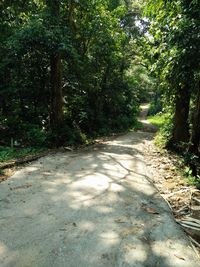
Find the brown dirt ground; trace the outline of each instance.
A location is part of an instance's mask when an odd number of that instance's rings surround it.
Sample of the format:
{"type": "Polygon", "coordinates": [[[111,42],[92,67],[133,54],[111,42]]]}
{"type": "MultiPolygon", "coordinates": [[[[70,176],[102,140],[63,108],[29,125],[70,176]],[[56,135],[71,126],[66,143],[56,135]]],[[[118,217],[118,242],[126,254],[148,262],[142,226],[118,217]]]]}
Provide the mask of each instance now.
{"type": "MultiPolygon", "coordinates": [[[[199,224],[200,214],[200,202],[196,202],[194,201],[200,199],[200,191],[193,186],[188,184],[187,179],[181,173],[180,168],[184,166],[180,166],[180,158],[176,155],[165,150],[161,150],[155,146],[153,140],[149,140],[144,143],[144,148],[143,152],[147,163],[147,167],[151,178],[152,178],[153,182],[159,191],[161,195],[165,200],[168,204],[172,211],[176,220],[180,223],[186,219],[184,218],[192,218],[196,219],[197,224],[199,224]]],[[[193,239],[193,243],[197,249],[200,258],[200,229],[192,229],[189,227],[183,227],[184,231],[193,239]],[[195,244],[194,240],[197,242],[195,244]]]]}

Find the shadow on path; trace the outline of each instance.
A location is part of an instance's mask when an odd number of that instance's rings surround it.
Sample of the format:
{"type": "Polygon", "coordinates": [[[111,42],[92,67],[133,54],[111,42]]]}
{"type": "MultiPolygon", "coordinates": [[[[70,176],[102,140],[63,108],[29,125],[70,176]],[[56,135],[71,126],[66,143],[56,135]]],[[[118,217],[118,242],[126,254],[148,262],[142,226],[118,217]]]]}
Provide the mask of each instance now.
{"type": "Polygon", "coordinates": [[[150,138],[149,134],[143,133],[130,133],[112,141],[108,141],[101,145],[97,145],[76,153],[60,153],[54,156],[43,158],[19,171],[7,181],[3,182],[0,187],[0,267],[6,267],[120,267],[157,267],[198,267],[199,265],[185,235],[175,222],[167,206],[149,180],[142,154],[141,145],[146,138],[150,138]]]}

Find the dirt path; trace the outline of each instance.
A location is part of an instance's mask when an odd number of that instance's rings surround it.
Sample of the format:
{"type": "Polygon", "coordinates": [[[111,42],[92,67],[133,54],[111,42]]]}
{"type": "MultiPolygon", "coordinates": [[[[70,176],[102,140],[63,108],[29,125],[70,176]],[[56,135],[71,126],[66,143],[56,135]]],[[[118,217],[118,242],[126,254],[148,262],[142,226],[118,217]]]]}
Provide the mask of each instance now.
{"type": "Polygon", "coordinates": [[[29,165],[16,173],[8,180],[1,183],[0,188],[0,267],[7,267],[132,267],[196,267],[200,266],[187,238],[181,229],[175,222],[168,206],[160,196],[149,178],[143,156],[143,148],[145,140],[153,138],[151,133],[132,132],[113,140],[76,152],[59,153],[53,156],[45,157],[29,165]]]}
{"type": "Polygon", "coordinates": [[[139,121],[143,124],[143,131],[147,132],[151,132],[154,133],[158,130],[157,127],[149,123],[146,118],[148,114],[149,106],[149,104],[147,103],[143,104],[140,107],[141,111],[139,115],[139,119],[138,117],[139,121]]]}

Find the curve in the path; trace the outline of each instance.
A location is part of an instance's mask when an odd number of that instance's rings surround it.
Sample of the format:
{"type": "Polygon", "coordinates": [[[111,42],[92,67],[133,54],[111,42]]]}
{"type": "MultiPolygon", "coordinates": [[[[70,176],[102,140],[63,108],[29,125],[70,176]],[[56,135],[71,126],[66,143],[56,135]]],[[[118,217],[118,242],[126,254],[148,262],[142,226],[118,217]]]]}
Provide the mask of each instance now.
{"type": "Polygon", "coordinates": [[[143,104],[141,104],[140,109],[141,109],[138,120],[140,121],[138,122],[141,122],[143,126],[141,130],[145,132],[150,132],[154,133],[157,132],[158,128],[154,125],[151,124],[147,119],[147,117],[149,109],[149,104],[147,103],[143,104]]]}

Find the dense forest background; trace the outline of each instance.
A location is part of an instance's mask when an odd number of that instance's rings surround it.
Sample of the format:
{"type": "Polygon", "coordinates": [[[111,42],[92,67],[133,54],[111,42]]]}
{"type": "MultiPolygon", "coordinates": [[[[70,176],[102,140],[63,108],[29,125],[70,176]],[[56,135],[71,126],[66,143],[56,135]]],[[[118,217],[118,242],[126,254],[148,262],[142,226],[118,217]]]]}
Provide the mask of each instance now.
{"type": "Polygon", "coordinates": [[[44,0],[20,1],[2,0],[0,4],[0,146],[6,148],[11,143],[23,147],[53,147],[87,142],[89,138],[126,130],[136,126],[140,102],[151,101],[150,114],[155,114],[159,112],[159,116],[164,116],[164,123],[160,133],[163,145],[182,154],[190,166],[190,170],[197,178],[199,174],[200,115],[200,2],[196,0],[191,1],[187,0],[143,0],[138,1],[124,0],[44,0]]]}
{"type": "Polygon", "coordinates": [[[1,83],[0,88],[1,144],[9,144],[12,138],[23,144],[33,146],[51,146],[83,142],[90,136],[104,135],[116,131],[121,131],[132,127],[136,122],[136,116],[138,111],[139,99],[145,95],[152,83],[146,74],[145,68],[141,65],[135,63],[138,52],[138,43],[142,36],[142,28],[136,23],[141,15],[141,9],[139,4],[131,1],[101,1],[97,0],[63,1],[54,0],[48,1],[37,0],[33,1],[5,1],[0,4],[1,19],[0,24],[1,37],[0,48],[1,59],[0,68],[1,83]]]}

